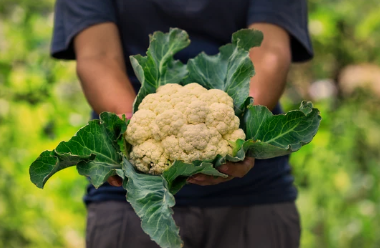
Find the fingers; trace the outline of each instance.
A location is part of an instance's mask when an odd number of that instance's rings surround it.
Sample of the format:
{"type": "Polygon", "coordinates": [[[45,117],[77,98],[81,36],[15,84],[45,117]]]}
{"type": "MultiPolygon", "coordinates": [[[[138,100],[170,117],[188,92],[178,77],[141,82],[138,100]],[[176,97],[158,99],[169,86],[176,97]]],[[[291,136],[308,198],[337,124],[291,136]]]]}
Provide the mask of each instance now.
{"type": "Polygon", "coordinates": [[[242,162],[238,162],[232,163],[233,162],[228,162],[217,169],[221,172],[230,176],[227,178],[209,176],[201,174],[198,174],[191,177],[187,180],[190,183],[199,185],[203,186],[210,185],[214,185],[232,180],[234,177],[240,178],[244,176],[252,169],[254,165],[255,159],[250,157],[246,157],[242,162]]]}
{"type": "MultiPolygon", "coordinates": [[[[186,180],[190,183],[199,185],[203,186],[210,185],[214,185],[225,182],[229,181],[236,177],[240,178],[246,175],[249,171],[254,165],[254,158],[246,157],[243,162],[238,162],[234,163],[228,162],[220,167],[219,170],[223,173],[229,175],[227,178],[210,176],[202,174],[197,174],[191,177],[186,180]]],[[[118,187],[122,185],[122,179],[117,176],[110,176],[107,181],[110,185],[118,187]]]]}
{"type": "Polygon", "coordinates": [[[120,177],[116,176],[112,176],[108,178],[107,182],[111,185],[117,187],[123,186],[122,185],[122,179],[120,177]]]}
{"type": "Polygon", "coordinates": [[[189,183],[196,184],[202,186],[211,185],[215,185],[220,183],[229,181],[233,179],[233,177],[224,178],[220,177],[216,177],[200,174],[198,174],[191,177],[187,180],[189,183]]]}
{"type": "Polygon", "coordinates": [[[241,178],[243,177],[253,168],[254,164],[254,158],[246,157],[243,161],[239,162],[228,162],[220,167],[219,170],[223,173],[233,177],[241,178]]]}

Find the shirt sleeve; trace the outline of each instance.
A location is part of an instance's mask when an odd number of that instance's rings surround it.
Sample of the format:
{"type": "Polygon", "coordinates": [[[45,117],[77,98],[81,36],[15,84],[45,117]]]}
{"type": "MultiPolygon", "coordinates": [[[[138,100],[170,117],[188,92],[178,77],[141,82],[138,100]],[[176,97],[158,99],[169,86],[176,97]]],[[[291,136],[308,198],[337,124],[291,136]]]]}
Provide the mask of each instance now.
{"type": "Polygon", "coordinates": [[[306,0],[250,0],[248,9],[247,24],[248,26],[254,23],[270,23],[281,27],[287,31],[291,38],[291,46],[292,62],[300,62],[308,60],[313,57],[313,51],[308,30],[308,17],[306,0]]]}
{"type": "Polygon", "coordinates": [[[112,0],[57,0],[55,6],[54,26],[51,47],[51,56],[58,59],[66,59],[71,60],[76,58],[73,46],[73,38],[84,29],[93,25],[106,22],[112,22],[116,23],[116,16],[114,4],[112,0]]]}

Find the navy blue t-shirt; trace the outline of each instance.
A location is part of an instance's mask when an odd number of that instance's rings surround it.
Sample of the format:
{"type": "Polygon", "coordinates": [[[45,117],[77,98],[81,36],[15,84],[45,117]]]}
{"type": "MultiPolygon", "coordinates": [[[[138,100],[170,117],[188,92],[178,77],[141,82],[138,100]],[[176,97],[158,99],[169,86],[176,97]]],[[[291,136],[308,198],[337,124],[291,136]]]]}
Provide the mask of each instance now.
{"type": "MultiPolygon", "coordinates": [[[[59,59],[75,59],[75,53],[73,47],[73,39],[79,32],[92,25],[107,22],[112,22],[118,25],[126,63],[127,73],[136,91],[138,91],[140,84],[134,74],[129,59],[130,55],[140,54],[144,55],[149,45],[148,35],[158,30],[168,32],[170,27],[177,27],[187,31],[191,40],[190,46],[179,52],[175,57],[185,63],[191,58],[203,51],[210,55],[218,53],[218,47],[230,42],[232,33],[253,23],[269,23],[277,25],[283,28],[290,34],[292,61],[296,62],[308,60],[312,57],[312,50],[307,27],[307,11],[306,0],[156,0],[56,0],[55,21],[52,45],[52,56],[59,59]]],[[[176,206],[212,206],[243,205],[273,203],[296,200],[297,192],[294,187],[287,156],[264,160],[257,160],[252,170],[243,178],[237,178],[222,184],[210,186],[186,185],[176,196],[176,206]]],[[[89,185],[85,199],[86,203],[112,200],[125,201],[125,191],[120,187],[113,187],[106,184],[97,189],[89,185]]],[[[282,112],[279,105],[272,111],[277,114],[282,112]]],[[[93,118],[97,118],[97,114],[93,113],[93,118]]]]}

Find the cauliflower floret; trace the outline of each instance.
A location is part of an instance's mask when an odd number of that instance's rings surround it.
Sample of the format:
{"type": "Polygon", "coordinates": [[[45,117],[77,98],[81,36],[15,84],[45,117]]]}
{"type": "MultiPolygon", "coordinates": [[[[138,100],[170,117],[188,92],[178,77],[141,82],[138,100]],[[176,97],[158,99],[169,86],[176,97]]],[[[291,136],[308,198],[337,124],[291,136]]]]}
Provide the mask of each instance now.
{"type": "Polygon", "coordinates": [[[170,101],[174,108],[182,112],[184,114],[187,109],[188,105],[197,100],[200,95],[208,91],[206,89],[198,84],[194,83],[192,83],[183,87],[176,93],[171,96],[171,101],[170,101]]]}
{"type": "Polygon", "coordinates": [[[221,103],[215,103],[211,105],[209,109],[210,109],[209,113],[206,118],[206,123],[207,127],[215,127],[218,131],[219,133],[223,135],[229,133],[233,131],[239,127],[240,121],[238,117],[236,117],[233,108],[221,103]]]}
{"type": "Polygon", "coordinates": [[[242,129],[238,129],[232,132],[233,133],[226,134],[222,137],[226,140],[229,141],[234,142],[239,139],[245,140],[246,136],[243,130],[242,129]]]}
{"type": "Polygon", "coordinates": [[[212,127],[208,128],[210,134],[210,138],[209,142],[207,146],[203,152],[202,160],[207,160],[215,158],[216,155],[219,154],[219,148],[218,148],[221,141],[223,139],[221,134],[220,134],[216,128],[212,127]]]}
{"type": "Polygon", "coordinates": [[[208,129],[208,130],[210,134],[210,139],[209,143],[215,145],[217,145],[222,138],[222,136],[218,131],[216,128],[212,127],[211,127],[209,128],[208,129]]]}
{"type": "Polygon", "coordinates": [[[211,105],[214,103],[221,103],[225,104],[230,107],[233,107],[233,101],[231,97],[225,92],[219,89],[211,89],[201,95],[199,97],[200,100],[205,102],[209,105],[211,105]]]}
{"type": "Polygon", "coordinates": [[[198,150],[194,150],[188,153],[185,153],[183,156],[183,161],[186,163],[191,163],[193,161],[198,160],[202,160],[203,155],[203,151],[198,150]]]}
{"type": "Polygon", "coordinates": [[[181,128],[178,134],[179,140],[179,145],[184,151],[189,152],[193,151],[195,149],[202,150],[206,148],[210,139],[210,134],[208,129],[204,123],[200,123],[202,124],[198,124],[192,125],[194,124],[185,125],[181,128]]]}
{"type": "Polygon", "coordinates": [[[222,138],[218,131],[214,128],[207,128],[203,123],[198,125],[187,125],[182,127],[179,134],[177,136],[181,138],[178,138],[173,135],[166,138],[162,140],[162,145],[168,155],[170,160],[181,160],[187,163],[189,163],[195,160],[209,160],[214,158],[219,152],[219,146],[221,146],[223,150],[223,154],[230,150],[225,146],[229,143],[223,143],[223,145],[219,145],[222,138]]]}
{"type": "Polygon", "coordinates": [[[149,110],[153,111],[156,105],[158,105],[159,101],[159,98],[157,94],[148,94],[142,101],[139,106],[138,109],[141,110],[146,109],[144,110],[149,110]]]}
{"type": "Polygon", "coordinates": [[[152,122],[151,129],[153,137],[158,141],[159,141],[168,136],[172,135],[176,135],[180,129],[185,123],[186,125],[186,117],[179,111],[174,109],[170,109],[170,110],[165,111],[157,116],[154,122],[152,122]]]}
{"type": "Polygon", "coordinates": [[[230,126],[232,128],[229,130],[233,131],[237,129],[239,129],[240,124],[240,120],[236,115],[233,120],[233,121],[230,126]]]}
{"type": "Polygon", "coordinates": [[[206,117],[209,111],[209,108],[205,102],[199,100],[195,100],[188,105],[185,112],[185,116],[187,117],[187,121],[189,124],[193,124],[204,123],[206,119],[206,117]]]}
{"type": "Polygon", "coordinates": [[[170,157],[168,158],[172,161],[177,160],[182,160],[185,154],[183,150],[179,147],[179,143],[178,138],[175,137],[177,136],[171,135],[162,140],[162,145],[165,150],[165,153],[170,157]]]}
{"type": "Polygon", "coordinates": [[[187,92],[197,97],[198,97],[202,94],[207,92],[207,89],[196,83],[192,83],[185,85],[181,90],[180,88],[179,92],[183,93],[187,92]]]}
{"type": "Polygon", "coordinates": [[[186,110],[188,105],[194,101],[198,98],[189,92],[176,92],[178,93],[173,94],[170,102],[174,108],[175,109],[183,113],[185,113],[186,110]]]}
{"type": "Polygon", "coordinates": [[[132,117],[129,124],[126,132],[125,133],[125,138],[130,144],[135,145],[141,144],[151,137],[151,133],[150,126],[152,122],[156,119],[156,116],[152,111],[143,109],[136,112],[132,117]]]}
{"type": "Polygon", "coordinates": [[[156,114],[157,115],[164,112],[165,111],[171,109],[173,109],[173,106],[170,101],[171,100],[170,96],[169,96],[165,94],[148,94],[143,100],[139,106],[139,110],[144,110],[142,109],[150,110],[156,114]]]}
{"type": "Polygon", "coordinates": [[[152,139],[150,139],[140,145],[134,146],[130,154],[130,158],[132,162],[140,171],[156,175],[162,173],[165,169],[169,167],[168,156],[164,153],[164,149],[161,144],[161,143],[156,141],[152,139]]]}
{"type": "Polygon", "coordinates": [[[218,145],[218,151],[217,153],[223,156],[226,156],[228,154],[232,155],[233,148],[232,150],[232,148],[226,140],[222,139],[218,145]]]}
{"type": "Polygon", "coordinates": [[[218,153],[218,145],[212,144],[210,141],[206,148],[202,151],[201,158],[200,160],[210,160],[215,158],[215,157],[218,153]]]}
{"type": "Polygon", "coordinates": [[[170,96],[179,91],[183,86],[182,86],[178,84],[168,84],[158,87],[156,93],[164,94],[165,95],[170,96]]]}

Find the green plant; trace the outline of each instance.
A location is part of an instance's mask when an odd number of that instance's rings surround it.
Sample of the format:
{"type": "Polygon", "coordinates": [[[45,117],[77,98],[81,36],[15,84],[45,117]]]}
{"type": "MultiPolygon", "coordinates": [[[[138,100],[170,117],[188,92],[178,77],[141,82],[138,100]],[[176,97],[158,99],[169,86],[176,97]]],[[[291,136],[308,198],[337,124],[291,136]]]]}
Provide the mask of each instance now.
{"type": "MultiPolygon", "coordinates": [[[[178,29],[171,29],[169,33],[157,32],[153,34],[147,56],[132,56],[131,61],[136,74],[142,85],[134,104],[134,109],[137,117],[139,106],[144,105],[144,100],[156,92],[160,86],[172,84],[193,85],[200,85],[207,89],[218,89],[228,94],[232,99],[232,120],[235,114],[246,137],[231,142],[231,152],[223,154],[218,149],[214,157],[201,160],[180,160],[168,161],[169,166],[164,169],[162,175],[151,175],[137,172],[128,157],[134,142],[133,133],[127,134],[128,126],[133,124],[129,120],[121,119],[115,114],[105,112],[100,115],[100,120],[91,121],[67,142],[61,142],[55,150],[43,152],[30,167],[31,180],[39,187],[43,187],[47,180],[58,171],[76,165],[79,173],[89,177],[95,187],[102,185],[110,176],[119,175],[123,180],[123,186],[128,192],[127,199],[141,219],[143,230],[162,247],[180,247],[182,242],[179,236],[179,230],[173,221],[171,208],[175,203],[173,195],[183,187],[188,177],[198,173],[225,177],[216,168],[227,161],[241,161],[247,156],[262,159],[285,155],[296,151],[311,141],[318,129],[320,121],[319,111],[309,102],[302,102],[300,108],[283,115],[274,116],[266,107],[253,105],[253,99],[248,96],[250,79],[254,74],[254,68],[248,54],[250,48],[260,45],[263,37],[261,32],[247,29],[240,30],[232,35],[232,43],[222,46],[218,55],[210,56],[203,53],[192,59],[185,65],[173,59],[174,54],[188,45],[190,41],[185,31],[178,29]],[[124,134],[131,143],[124,143],[124,134]]],[[[237,127],[226,132],[231,134],[237,127]]]]}

